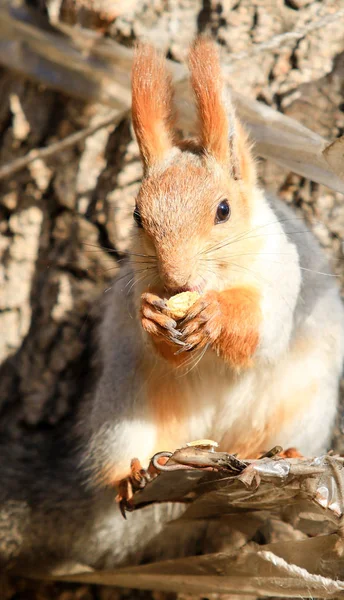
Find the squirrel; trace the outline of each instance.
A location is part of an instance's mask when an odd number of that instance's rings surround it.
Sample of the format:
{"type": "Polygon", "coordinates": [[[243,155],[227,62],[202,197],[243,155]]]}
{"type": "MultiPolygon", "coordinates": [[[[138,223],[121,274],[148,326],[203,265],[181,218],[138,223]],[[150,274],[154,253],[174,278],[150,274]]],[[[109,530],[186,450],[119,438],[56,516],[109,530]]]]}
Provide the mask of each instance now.
{"type": "Polygon", "coordinates": [[[250,459],[276,445],[295,447],[307,457],[327,452],[337,407],[338,390],[344,355],[344,312],[337,285],[328,273],[327,260],[315,239],[287,205],[260,189],[249,140],[234,112],[223,78],[215,45],[205,37],[196,40],[189,53],[190,76],[198,114],[199,132],[197,138],[182,140],[178,138],[173,103],[173,85],[163,57],[148,44],[138,45],[132,71],[132,119],[144,170],[133,216],[133,234],[128,260],[107,296],[99,337],[101,372],[90,399],[84,406],[62,452],[56,439],[47,450],[4,447],[0,453],[0,561],[7,566],[72,563],[104,568],[133,560],[157,535],[171,515],[165,505],[132,513],[129,520],[123,520],[114,500],[114,490],[127,475],[131,458],[137,457],[145,467],[156,452],[173,450],[201,437],[216,440],[221,450],[250,459]],[[167,300],[180,292],[196,292],[200,295],[179,321],[168,312],[167,300]]]}

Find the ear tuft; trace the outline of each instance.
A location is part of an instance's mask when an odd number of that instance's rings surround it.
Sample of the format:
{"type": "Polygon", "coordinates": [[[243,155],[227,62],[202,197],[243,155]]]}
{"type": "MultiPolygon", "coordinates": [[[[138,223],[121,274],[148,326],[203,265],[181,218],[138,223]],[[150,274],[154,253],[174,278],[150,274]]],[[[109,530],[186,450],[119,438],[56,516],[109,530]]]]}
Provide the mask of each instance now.
{"type": "Polygon", "coordinates": [[[155,49],[149,44],[139,44],[136,49],[132,70],[132,116],[133,124],[145,169],[162,160],[173,145],[173,91],[171,77],[166,68],[166,62],[163,56],[157,53],[155,49]]]}
{"type": "Polygon", "coordinates": [[[252,185],[256,182],[256,175],[254,163],[251,156],[246,134],[241,126],[237,121],[230,97],[225,88],[221,71],[218,53],[215,45],[209,38],[199,37],[192,46],[189,56],[189,66],[191,74],[191,82],[195,94],[199,119],[200,141],[202,147],[218,161],[230,169],[232,177],[236,179],[241,179],[252,185]]]}
{"type": "MultiPolygon", "coordinates": [[[[215,45],[209,38],[201,37],[196,40],[191,49],[189,56],[189,65],[191,76],[191,82],[195,95],[198,109],[201,143],[205,150],[214,156],[220,163],[228,163],[230,158],[229,138],[231,133],[230,126],[227,114],[227,107],[224,98],[224,88],[220,66],[218,53],[215,45]]],[[[230,125],[234,126],[234,122],[230,125]]]]}

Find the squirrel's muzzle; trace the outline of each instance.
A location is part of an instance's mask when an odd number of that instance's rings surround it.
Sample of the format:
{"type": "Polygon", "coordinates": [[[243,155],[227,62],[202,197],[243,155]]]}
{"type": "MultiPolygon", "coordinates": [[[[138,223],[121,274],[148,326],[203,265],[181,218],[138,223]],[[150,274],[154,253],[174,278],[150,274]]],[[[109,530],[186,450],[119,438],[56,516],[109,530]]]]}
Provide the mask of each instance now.
{"type": "Polygon", "coordinates": [[[161,281],[166,290],[172,293],[178,293],[182,291],[192,291],[195,286],[194,281],[194,261],[189,257],[179,248],[175,248],[171,251],[160,251],[158,254],[158,262],[161,281]]]}

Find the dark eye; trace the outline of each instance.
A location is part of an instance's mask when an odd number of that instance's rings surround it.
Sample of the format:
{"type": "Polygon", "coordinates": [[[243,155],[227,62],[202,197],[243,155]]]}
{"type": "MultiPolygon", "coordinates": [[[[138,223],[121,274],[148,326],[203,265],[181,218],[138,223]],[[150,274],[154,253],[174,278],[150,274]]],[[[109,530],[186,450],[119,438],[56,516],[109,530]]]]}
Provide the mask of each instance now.
{"type": "Polygon", "coordinates": [[[139,210],[136,206],[133,213],[133,215],[134,219],[137,225],[142,228],[142,224],[141,215],[139,210]]]}
{"type": "Polygon", "coordinates": [[[230,206],[227,200],[222,200],[219,204],[217,208],[215,222],[215,224],[220,224],[218,223],[224,222],[228,220],[231,214],[231,211],[230,206]]]}

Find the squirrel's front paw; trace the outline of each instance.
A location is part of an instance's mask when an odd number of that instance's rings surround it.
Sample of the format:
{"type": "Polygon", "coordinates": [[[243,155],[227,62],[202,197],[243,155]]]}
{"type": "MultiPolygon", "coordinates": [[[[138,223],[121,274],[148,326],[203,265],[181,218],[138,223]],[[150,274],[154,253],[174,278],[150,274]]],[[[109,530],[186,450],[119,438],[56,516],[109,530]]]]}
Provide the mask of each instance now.
{"type": "Polygon", "coordinates": [[[154,294],[148,292],[141,295],[141,322],[145,331],[151,335],[161,339],[179,347],[184,345],[181,339],[181,333],[177,328],[177,322],[162,311],[167,311],[167,306],[166,301],[154,294]]]}
{"type": "Polygon", "coordinates": [[[215,352],[235,368],[250,367],[253,363],[253,357],[259,343],[259,332],[261,316],[260,311],[260,297],[258,292],[253,288],[241,286],[221,292],[211,291],[205,294],[189,309],[185,318],[181,324],[182,340],[185,344],[183,350],[191,350],[203,348],[209,345],[215,352]]]}
{"type": "Polygon", "coordinates": [[[211,291],[205,294],[190,307],[181,325],[181,340],[186,344],[180,351],[201,349],[208,345],[212,346],[220,338],[222,327],[222,317],[218,292],[211,291]]]}

